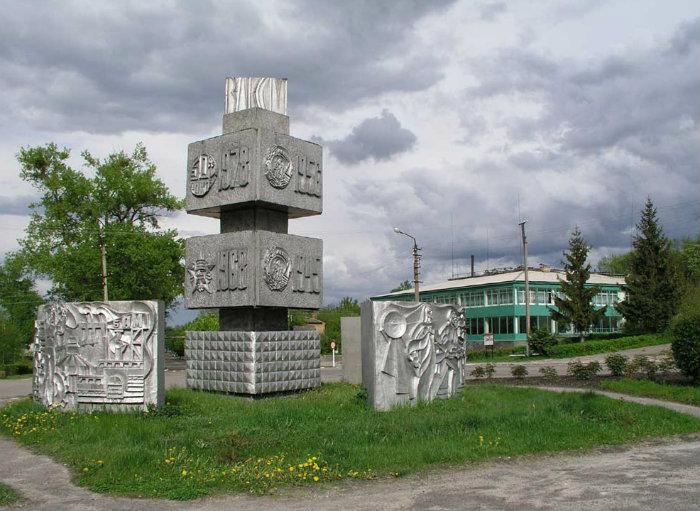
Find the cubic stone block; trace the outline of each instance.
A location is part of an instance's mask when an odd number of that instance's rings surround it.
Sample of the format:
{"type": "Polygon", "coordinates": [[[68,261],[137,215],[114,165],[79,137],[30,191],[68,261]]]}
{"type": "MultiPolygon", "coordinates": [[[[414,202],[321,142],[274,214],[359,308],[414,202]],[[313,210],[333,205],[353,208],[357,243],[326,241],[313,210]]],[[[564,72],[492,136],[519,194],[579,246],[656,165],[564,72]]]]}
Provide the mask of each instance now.
{"type": "Polygon", "coordinates": [[[314,388],[320,385],[320,335],[314,331],[242,332],[188,332],[186,334],[187,374],[187,388],[254,395],[272,392],[278,392],[314,388]],[[241,353],[245,353],[246,362],[223,363],[217,362],[219,354],[223,358],[238,359],[241,353]]]}
{"type": "Polygon", "coordinates": [[[222,210],[257,206],[283,210],[292,218],[320,214],[322,210],[322,149],[320,145],[292,137],[286,134],[263,128],[247,128],[189,144],[188,150],[186,208],[188,213],[219,218],[222,210]]]}
{"type": "Polygon", "coordinates": [[[39,306],[37,314],[35,337],[31,347],[33,355],[33,394],[35,400],[47,406],[57,405],[66,410],[110,409],[115,410],[146,409],[148,405],[162,406],[164,395],[164,308],[161,301],[110,301],[102,302],[58,303],[39,306]]]}
{"type": "Polygon", "coordinates": [[[415,404],[419,401],[430,401],[436,398],[449,398],[463,387],[465,356],[465,318],[455,306],[412,302],[369,301],[362,304],[361,310],[362,348],[362,382],[367,390],[369,401],[375,409],[386,410],[397,404],[415,404]]]}
{"type": "Polygon", "coordinates": [[[185,282],[185,304],[187,308],[249,307],[265,306],[315,309],[322,305],[322,240],[266,231],[241,231],[188,238],[186,244],[186,265],[188,276],[185,282]]]}

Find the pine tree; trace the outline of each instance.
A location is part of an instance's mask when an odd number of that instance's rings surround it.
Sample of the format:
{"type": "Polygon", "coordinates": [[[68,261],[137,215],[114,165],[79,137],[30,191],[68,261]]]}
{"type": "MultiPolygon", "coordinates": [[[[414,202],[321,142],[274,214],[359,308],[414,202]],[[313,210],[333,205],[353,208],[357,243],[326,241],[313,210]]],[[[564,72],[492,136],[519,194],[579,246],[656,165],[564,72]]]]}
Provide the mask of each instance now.
{"type": "Polygon", "coordinates": [[[683,291],[678,265],[673,256],[671,243],[664,235],[657,218],[657,213],[652,200],[648,198],[637,228],[638,233],[633,238],[633,255],[630,274],[625,278],[626,284],[623,288],[626,294],[625,300],[616,305],[617,309],[625,319],[625,330],[631,333],[653,333],[663,331],[679,308],[683,291]]]}
{"type": "Polygon", "coordinates": [[[555,309],[551,309],[551,317],[559,322],[573,325],[575,331],[583,338],[593,324],[597,322],[605,313],[605,307],[599,308],[592,304],[593,297],[601,291],[599,287],[585,287],[590,275],[591,265],[586,263],[589,249],[581,234],[580,228],[576,227],[569,240],[569,251],[564,253],[565,261],[562,261],[565,269],[566,279],[559,282],[563,296],[554,298],[555,309]]]}

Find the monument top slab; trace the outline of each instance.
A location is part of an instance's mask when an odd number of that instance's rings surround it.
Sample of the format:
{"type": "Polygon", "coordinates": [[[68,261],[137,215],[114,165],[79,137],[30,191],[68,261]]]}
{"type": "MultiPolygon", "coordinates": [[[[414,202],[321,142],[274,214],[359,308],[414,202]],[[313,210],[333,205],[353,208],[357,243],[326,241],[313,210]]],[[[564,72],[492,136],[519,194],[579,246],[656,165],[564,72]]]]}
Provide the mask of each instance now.
{"type": "Polygon", "coordinates": [[[225,85],[225,113],[227,114],[251,108],[263,108],[287,116],[287,78],[257,77],[227,77],[225,85]]]}

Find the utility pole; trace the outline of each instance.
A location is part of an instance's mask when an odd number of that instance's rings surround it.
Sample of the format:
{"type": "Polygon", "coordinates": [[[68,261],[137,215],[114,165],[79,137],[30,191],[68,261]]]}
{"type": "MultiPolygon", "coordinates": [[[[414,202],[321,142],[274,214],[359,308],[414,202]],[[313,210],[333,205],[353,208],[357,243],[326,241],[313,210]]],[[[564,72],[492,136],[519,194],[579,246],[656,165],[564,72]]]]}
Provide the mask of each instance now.
{"type": "Polygon", "coordinates": [[[407,236],[413,240],[413,248],[412,252],[413,258],[414,298],[416,302],[420,301],[419,289],[420,261],[421,257],[420,252],[421,248],[418,247],[415,237],[395,227],[393,232],[407,236]]]}
{"type": "Polygon", "coordinates": [[[525,230],[525,219],[519,223],[521,229],[523,252],[523,264],[524,268],[525,290],[524,292],[525,298],[526,334],[526,356],[530,356],[529,338],[530,340],[530,298],[529,287],[528,264],[528,245],[525,230]]]}
{"type": "MultiPolygon", "coordinates": [[[[103,299],[106,303],[108,300],[107,274],[106,251],[106,244],[104,236],[104,231],[101,232],[99,219],[97,220],[98,226],[98,236],[100,247],[101,256],[102,274],[102,281],[103,299]]],[[[106,221],[105,223],[105,231],[106,229],[106,221]]]]}

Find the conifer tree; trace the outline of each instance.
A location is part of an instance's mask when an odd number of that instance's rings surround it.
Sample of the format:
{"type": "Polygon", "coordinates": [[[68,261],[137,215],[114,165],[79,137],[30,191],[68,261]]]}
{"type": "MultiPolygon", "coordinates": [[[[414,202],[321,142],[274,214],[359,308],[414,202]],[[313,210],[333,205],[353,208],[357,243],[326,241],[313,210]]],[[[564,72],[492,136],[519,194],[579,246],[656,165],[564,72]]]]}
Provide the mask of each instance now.
{"type": "Polygon", "coordinates": [[[680,304],[683,291],[678,265],[673,255],[670,241],[665,237],[657,218],[657,213],[652,201],[648,197],[637,228],[638,233],[633,238],[633,254],[630,273],[625,279],[626,285],[622,287],[626,294],[625,300],[615,306],[625,319],[625,330],[631,333],[655,333],[665,329],[676,312],[680,304]]]}
{"type": "Polygon", "coordinates": [[[563,296],[554,298],[555,309],[551,309],[551,317],[561,323],[571,324],[582,340],[592,325],[598,321],[605,313],[605,307],[599,308],[593,304],[593,297],[601,291],[599,287],[585,287],[590,275],[591,265],[586,263],[589,249],[578,227],[576,227],[569,240],[569,251],[564,253],[565,260],[563,262],[566,276],[565,280],[560,280],[561,291],[563,296]]]}

